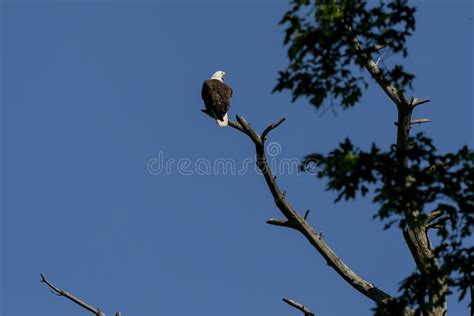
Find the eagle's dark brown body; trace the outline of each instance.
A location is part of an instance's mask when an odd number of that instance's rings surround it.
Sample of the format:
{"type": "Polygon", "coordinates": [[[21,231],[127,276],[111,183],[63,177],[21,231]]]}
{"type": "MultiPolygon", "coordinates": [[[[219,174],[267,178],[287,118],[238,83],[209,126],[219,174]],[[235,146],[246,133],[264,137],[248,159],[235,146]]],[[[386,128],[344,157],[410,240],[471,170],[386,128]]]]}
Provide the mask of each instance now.
{"type": "Polygon", "coordinates": [[[232,88],[223,82],[219,80],[214,79],[204,80],[201,94],[206,108],[206,112],[217,119],[223,121],[225,114],[229,111],[230,105],[230,99],[232,95],[232,88]]]}

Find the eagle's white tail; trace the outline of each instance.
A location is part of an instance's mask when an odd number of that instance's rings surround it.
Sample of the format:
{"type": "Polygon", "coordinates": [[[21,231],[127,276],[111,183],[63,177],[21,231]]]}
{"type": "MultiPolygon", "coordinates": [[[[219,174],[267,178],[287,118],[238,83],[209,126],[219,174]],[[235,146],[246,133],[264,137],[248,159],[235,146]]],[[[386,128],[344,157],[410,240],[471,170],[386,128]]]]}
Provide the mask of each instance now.
{"type": "Polygon", "coordinates": [[[224,127],[228,125],[228,117],[227,112],[224,116],[222,121],[218,119],[216,119],[217,124],[221,127],[224,127]]]}

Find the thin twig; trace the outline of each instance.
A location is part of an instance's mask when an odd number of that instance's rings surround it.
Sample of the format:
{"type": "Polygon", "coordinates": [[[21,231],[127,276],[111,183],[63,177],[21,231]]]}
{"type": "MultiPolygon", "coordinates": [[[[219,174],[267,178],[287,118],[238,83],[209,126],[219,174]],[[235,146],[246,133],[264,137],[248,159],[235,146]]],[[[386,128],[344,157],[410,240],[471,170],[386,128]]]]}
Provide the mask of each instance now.
{"type": "Polygon", "coordinates": [[[416,106],[430,102],[432,100],[426,99],[412,98],[411,103],[412,107],[416,107],[416,106]]]}
{"type": "Polygon", "coordinates": [[[380,61],[381,61],[381,57],[379,57],[375,63],[375,64],[377,67],[380,61]]]}
{"type": "Polygon", "coordinates": [[[310,212],[309,208],[308,211],[307,209],[304,216],[304,220],[307,220],[308,216],[310,212]]]}
{"type": "Polygon", "coordinates": [[[45,283],[53,292],[59,296],[63,296],[68,299],[87,310],[94,314],[98,316],[105,316],[105,315],[100,309],[96,308],[85,302],[77,298],[71,294],[55,286],[50,282],[48,281],[43,273],[40,274],[41,278],[41,282],[45,283]]]}
{"type": "Polygon", "coordinates": [[[429,225],[438,219],[442,216],[444,212],[443,211],[441,208],[438,208],[434,210],[427,215],[425,222],[426,225],[429,225]]]}
{"type": "Polygon", "coordinates": [[[262,133],[261,138],[263,141],[267,138],[266,137],[270,131],[276,128],[283,123],[286,119],[287,118],[282,118],[277,122],[268,126],[262,133]]]}
{"type": "MultiPolygon", "coordinates": [[[[417,124],[428,123],[432,121],[429,119],[417,119],[415,120],[411,120],[409,123],[410,126],[413,125],[417,124]]],[[[395,126],[399,126],[399,123],[398,122],[394,122],[395,126]]]]}
{"type": "Polygon", "coordinates": [[[303,312],[304,316],[315,316],[315,314],[310,311],[307,307],[293,300],[285,298],[282,299],[282,300],[289,305],[303,312]]]}
{"type": "Polygon", "coordinates": [[[426,226],[426,230],[433,229],[443,229],[444,227],[444,221],[445,223],[448,219],[448,217],[443,217],[431,223],[426,226]]]}
{"type": "Polygon", "coordinates": [[[374,46],[374,50],[381,50],[387,46],[383,44],[378,44],[374,46]]]}
{"type": "Polygon", "coordinates": [[[430,119],[415,119],[417,120],[412,120],[410,121],[410,125],[419,124],[432,122],[431,121],[430,119]]]}
{"type": "Polygon", "coordinates": [[[275,219],[270,219],[266,221],[267,224],[284,227],[294,228],[294,226],[291,222],[287,220],[275,219]]]}

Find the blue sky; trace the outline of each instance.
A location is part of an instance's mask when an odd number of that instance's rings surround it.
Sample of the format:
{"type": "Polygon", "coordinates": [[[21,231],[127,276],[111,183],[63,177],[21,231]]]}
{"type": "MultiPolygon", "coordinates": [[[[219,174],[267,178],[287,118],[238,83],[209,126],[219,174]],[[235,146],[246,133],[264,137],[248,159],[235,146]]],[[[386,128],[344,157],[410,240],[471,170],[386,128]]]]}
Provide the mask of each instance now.
{"type": "MultiPolygon", "coordinates": [[[[163,161],[188,159],[194,167],[199,158],[213,163],[220,158],[233,158],[238,167],[254,155],[252,144],[232,128],[221,129],[201,113],[200,84],[216,70],[225,69],[227,82],[234,88],[231,115],[242,114],[259,130],[284,116],[288,120],[269,137],[282,150],[274,159],[299,159],[312,151],[327,152],[348,136],[362,148],[373,142],[385,148],[395,142],[395,108],[373,82],[359,105],[350,111],[321,114],[303,100],[291,105],[289,93],[271,94],[279,71],[287,64],[282,28],[277,25],[288,4],[284,1],[193,1],[5,1],[1,1],[2,211],[2,264],[0,312],[4,315],[85,315],[85,311],[61,298],[53,296],[38,279],[43,271],[53,283],[111,314],[119,309],[125,315],[295,315],[299,313],[280,301],[282,297],[293,298],[309,306],[318,315],[367,315],[374,304],[348,286],[296,232],[264,224],[269,217],[280,217],[262,178],[251,168],[242,175],[181,175],[176,166],[169,174],[150,174],[148,164],[162,154],[163,161]]],[[[472,119],[473,55],[472,3],[468,1],[418,1],[417,32],[410,40],[406,68],[416,74],[415,95],[433,101],[416,109],[414,118],[429,118],[434,122],[415,127],[415,131],[425,131],[442,152],[453,151],[465,144],[473,145],[472,119]]],[[[415,268],[399,230],[382,231],[382,224],[371,219],[377,207],[365,199],[333,205],[334,193],[324,191],[325,184],[306,174],[283,174],[277,178],[290,201],[302,212],[311,208],[310,222],[354,271],[391,294],[395,293],[400,280],[415,268]]],[[[466,302],[458,304],[454,298],[450,300],[450,315],[467,315],[466,302]]]]}

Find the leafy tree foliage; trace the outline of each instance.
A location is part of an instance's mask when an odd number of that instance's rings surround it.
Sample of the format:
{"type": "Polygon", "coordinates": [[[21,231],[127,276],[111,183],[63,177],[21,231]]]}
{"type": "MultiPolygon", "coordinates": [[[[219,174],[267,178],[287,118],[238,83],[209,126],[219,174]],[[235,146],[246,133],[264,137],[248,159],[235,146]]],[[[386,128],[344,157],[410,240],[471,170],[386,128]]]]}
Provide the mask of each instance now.
{"type": "MultiPolygon", "coordinates": [[[[363,43],[367,53],[372,53],[384,46],[384,53],[401,53],[403,57],[407,55],[407,49],[405,45],[407,38],[415,28],[414,7],[408,6],[406,0],[397,0],[386,3],[382,1],[370,7],[367,1],[352,0],[339,2],[324,0],[293,0],[290,9],[279,23],[286,26],[284,43],[288,46],[288,56],[290,63],[287,69],[280,72],[278,82],[273,91],[292,90],[293,102],[300,97],[307,97],[313,106],[319,108],[325,99],[330,99],[332,103],[339,102],[345,108],[353,106],[360,100],[363,91],[367,86],[367,82],[361,72],[363,65],[362,61],[354,50],[353,41],[356,38],[363,43]]],[[[402,64],[396,64],[390,69],[384,70],[385,78],[402,89],[407,86],[411,86],[414,75],[405,72],[402,64]]]]}
{"type": "MultiPolygon", "coordinates": [[[[367,152],[354,146],[348,138],[338,148],[325,155],[316,153],[306,156],[302,165],[303,171],[308,167],[313,170],[315,161],[318,165],[317,177],[327,179],[327,189],[337,192],[336,201],[355,199],[358,193],[362,196],[371,195],[374,203],[380,206],[374,217],[384,221],[386,229],[397,223],[402,230],[406,226],[404,211],[407,206],[421,211],[433,208],[440,214],[433,222],[427,222],[429,213],[424,213],[419,217],[420,225],[426,225],[427,229],[436,228],[441,243],[434,249],[441,264],[441,273],[447,276],[451,286],[459,290],[461,300],[473,282],[474,260],[474,247],[466,241],[472,234],[474,222],[474,153],[465,146],[455,153],[439,154],[429,138],[420,133],[410,139],[410,148],[408,155],[410,159],[408,187],[398,182],[399,176],[395,170],[397,152],[395,146],[384,152],[374,145],[367,152]]],[[[415,272],[404,280],[400,288],[402,294],[400,299],[407,304],[426,304],[424,291],[427,287],[419,273],[415,272]]]]}
{"type": "MultiPolygon", "coordinates": [[[[430,229],[437,234],[436,245],[432,250],[439,265],[428,278],[417,270],[401,282],[399,297],[389,305],[376,307],[376,315],[389,315],[400,314],[404,306],[411,306],[417,314],[429,310],[429,306],[443,303],[431,301],[430,291],[441,286],[440,281],[459,294],[459,299],[463,298],[474,282],[474,246],[466,241],[471,239],[474,220],[474,152],[466,146],[454,153],[440,154],[426,135],[418,134],[408,139],[408,151],[404,152],[395,145],[384,151],[374,145],[367,151],[355,147],[348,138],[336,149],[327,154],[314,153],[307,156],[302,165],[303,170],[318,164],[319,170],[317,177],[327,179],[327,189],[337,193],[336,202],[370,195],[379,208],[374,218],[383,221],[386,229],[396,224],[403,230],[416,226],[426,235],[430,229]],[[408,159],[408,164],[400,167],[400,154],[408,159]]],[[[289,66],[279,73],[279,79],[274,91],[290,90],[294,101],[300,98],[307,98],[312,105],[319,109],[326,101],[332,105],[337,102],[346,110],[359,102],[368,83],[363,71],[366,66],[367,58],[376,54],[382,46],[385,54],[396,54],[407,58],[406,40],[415,29],[415,8],[405,0],[376,1],[292,0],[290,9],[284,16],[280,23],[286,27],[284,42],[288,49],[289,66]]],[[[378,69],[383,82],[377,81],[382,87],[386,83],[395,87],[401,92],[412,87],[414,75],[406,72],[400,63],[378,69]]]]}

